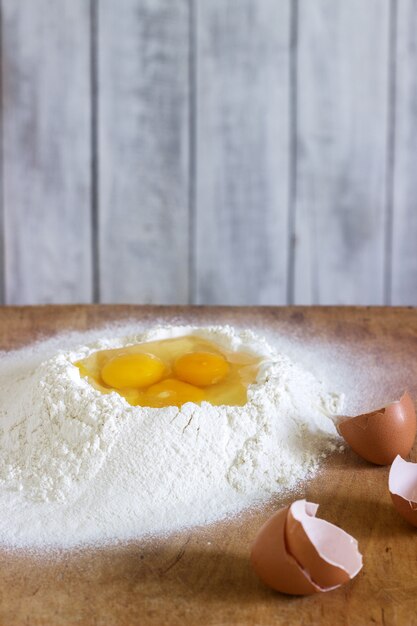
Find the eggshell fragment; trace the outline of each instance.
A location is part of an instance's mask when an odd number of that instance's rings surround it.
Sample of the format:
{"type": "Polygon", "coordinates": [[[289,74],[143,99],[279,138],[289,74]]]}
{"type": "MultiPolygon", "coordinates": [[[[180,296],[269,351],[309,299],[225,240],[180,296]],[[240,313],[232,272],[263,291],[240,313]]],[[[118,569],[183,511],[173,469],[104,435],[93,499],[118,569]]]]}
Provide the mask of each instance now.
{"type": "Polygon", "coordinates": [[[397,455],[390,469],[389,478],[389,489],[393,504],[396,509],[401,516],[412,525],[417,527],[417,463],[407,462],[397,455]]]}
{"type": "Polygon", "coordinates": [[[321,591],[319,587],[315,585],[294,559],[287,551],[285,543],[285,528],[289,507],[285,507],[273,515],[260,529],[253,545],[251,553],[251,564],[263,582],[275,589],[284,593],[296,595],[309,595],[321,591]]]}
{"type": "Polygon", "coordinates": [[[415,439],[417,427],[416,416],[414,404],[409,394],[405,392],[399,401],[393,402],[384,407],[368,413],[353,417],[343,418],[337,426],[338,431],[355,452],[365,459],[375,464],[382,465],[390,464],[397,455],[407,456],[412,448],[415,439]]]}
{"type": "Polygon", "coordinates": [[[362,566],[362,558],[358,550],[358,545],[356,540],[340,528],[324,520],[315,517],[318,505],[313,508],[304,499],[293,503],[288,513],[286,528],[287,549],[309,575],[314,582],[321,587],[330,589],[339,586],[354,577],[360,570],[362,566]]]}
{"type": "Polygon", "coordinates": [[[295,595],[308,595],[333,589],[354,577],[362,567],[362,558],[357,549],[357,542],[341,529],[315,517],[319,505],[300,500],[276,512],[261,528],[252,547],[251,556],[252,565],[263,582],[280,592],[295,595]]]}

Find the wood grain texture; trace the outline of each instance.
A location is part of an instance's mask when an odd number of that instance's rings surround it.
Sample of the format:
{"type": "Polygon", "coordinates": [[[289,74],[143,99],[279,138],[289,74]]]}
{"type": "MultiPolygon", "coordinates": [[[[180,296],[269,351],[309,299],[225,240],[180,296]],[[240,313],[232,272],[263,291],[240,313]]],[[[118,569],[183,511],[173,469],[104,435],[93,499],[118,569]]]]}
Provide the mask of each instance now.
{"type": "Polygon", "coordinates": [[[83,0],[63,0],[58,3],[48,0],[2,0],[2,50],[1,61],[3,96],[2,109],[3,121],[3,190],[5,230],[5,281],[6,303],[87,302],[91,300],[90,163],[90,73],[89,62],[90,40],[89,4],[83,0]]]}
{"type": "Polygon", "coordinates": [[[410,0],[126,0],[2,0],[1,103],[2,166],[0,221],[0,296],[7,303],[89,302],[94,298],[107,302],[242,304],[305,303],[417,304],[416,116],[416,2],[410,0]],[[298,31],[297,44],[291,51],[291,24],[298,31]]]}
{"type": "Polygon", "coordinates": [[[410,0],[401,0],[398,4],[396,50],[395,147],[393,209],[392,254],[392,286],[391,301],[398,304],[417,304],[417,299],[417,185],[416,167],[417,159],[417,40],[416,36],[417,22],[417,4],[410,0]]]}
{"type": "Polygon", "coordinates": [[[389,4],[387,0],[351,0],[299,0],[297,101],[298,112],[295,283],[295,302],[305,304],[381,304],[384,298],[387,138],[389,4]]]}
{"type": "Polygon", "coordinates": [[[196,0],[196,177],[195,234],[196,302],[201,303],[246,304],[273,304],[286,302],[287,284],[289,148],[289,67],[290,5],[289,1],[261,0],[196,0]]]}
{"type": "MultiPolygon", "coordinates": [[[[249,549],[258,529],[271,513],[294,497],[276,498],[258,510],[249,511],[240,518],[152,540],[137,540],[129,545],[53,554],[43,557],[0,550],[0,623],[9,626],[65,626],[75,624],[79,626],[196,626],[294,625],[331,626],[342,624],[352,626],[416,626],[417,554],[415,531],[398,516],[392,506],[387,488],[388,468],[371,466],[348,451],[330,458],[322,473],[299,489],[296,495],[320,504],[319,516],[340,526],[357,538],[364,557],[364,570],[349,584],[335,591],[304,598],[283,596],[264,587],[249,567],[249,549]]],[[[136,319],[140,325],[177,320],[195,324],[229,323],[265,332],[286,350],[295,349],[301,363],[311,361],[331,375],[336,371],[341,374],[349,400],[348,380],[357,380],[363,391],[362,409],[372,398],[394,395],[407,384],[415,399],[417,395],[417,309],[352,307],[247,307],[170,307],[98,306],[0,307],[0,349],[12,349],[42,337],[70,329],[83,330],[118,321],[136,319]]]]}
{"type": "Polygon", "coordinates": [[[189,7],[187,0],[125,0],[122,4],[109,0],[100,0],[98,15],[98,67],[99,113],[98,129],[99,223],[99,259],[100,293],[103,302],[180,303],[189,301],[188,259],[189,253],[189,7]]]}

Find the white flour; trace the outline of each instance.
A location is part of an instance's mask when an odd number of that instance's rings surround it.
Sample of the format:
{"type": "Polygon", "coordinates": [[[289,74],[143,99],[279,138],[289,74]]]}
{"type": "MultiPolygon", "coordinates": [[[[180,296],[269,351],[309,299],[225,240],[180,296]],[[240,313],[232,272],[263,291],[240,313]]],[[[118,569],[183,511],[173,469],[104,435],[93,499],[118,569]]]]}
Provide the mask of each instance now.
{"type": "Polygon", "coordinates": [[[314,376],[272,349],[266,342],[248,331],[237,332],[230,327],[193,328],[187,327],[166,327],[117,339],[103,339],[74,350],[56,352],[57,343],[66,348],[72,339],[64,337],[1,356],[0,372],[0,543],[17,547],[70,547],[83,544],[96,544],[167,532],[193,525],[208,523],[240,511],[277,493],[289,490],[316,470],[321,458],[339,443],[330,415],[341,411],[341,396],[328,392],[314,376]],[[265,357],[256,382],[248,391],[248,403],[243,407],[214,407],[204,402],[201,407],[189,403],[180,409],[172,407],[156,409],[131,406],[116,393],[104,395],[89,385],[72,363],[96,350],[185,334],[193,332],[234,350],[252,350],[265,357]]]}

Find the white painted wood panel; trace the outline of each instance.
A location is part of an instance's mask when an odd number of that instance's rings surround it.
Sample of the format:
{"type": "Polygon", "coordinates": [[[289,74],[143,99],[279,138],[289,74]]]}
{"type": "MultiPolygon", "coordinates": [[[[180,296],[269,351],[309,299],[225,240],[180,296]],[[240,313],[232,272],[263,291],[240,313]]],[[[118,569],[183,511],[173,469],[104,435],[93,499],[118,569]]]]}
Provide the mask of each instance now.
{"type": "Polygon", "coordinates": [[[399,0],[398,5],[396,59],[395,140],[392,251],[392,289],[391,300],[393,304],[410,305],[417,305],[417,3],[413,0],[399,0]]]}
{"type": "Polygon", "coordinates": [[[185,303],[189,298],[189,45],[189,5],[187,0],[125,0],[120,3],[113,0],[100,0],[98,20],[98,66],[99,122],[98,126],[99,214],[99,267],[101,300],[107,302],[158,303],[185,303]]]}
{"type": "Polygon", "coordinates": [[[417,305],[417,6],[415,0],[141,0],[2,0],[2,188],[4,223],[3,277],[6,303],[91,302],[94,278],[98,277],[98,294],[103,302],[278,304],[287,302],[333,304],[377,304],[385,302],[417,305]],[[297,47],[291,57],[290,30],[297,23],[297,47]],[[91,42],[91,7],[98,9],[93,28],[98,40],[91,42]],[[296,130],[296,152],[291,151],[296,130]],[[297,243],[290,250],[291,234],[297,243]]]}
{"type": "Polygon", "coordinates": [[[381,304],[384,297],[386,195],[389,9],[388,0],[299,0],[297,99],[298,103],[296,234],[294,299],[297,304],[381,304]]]}
{"type": "Polygon", "coordinates": [[[89,302],[92,295],[90,209],[90,59],[89,3],[84,0],[2,0],[2,50],[1,61],[3,96],[2,101],[5,240],[5,279],[6,301],[13,304],[32,303],[89,302]]]}
{"type": "Polygon", "coordinates": [[[290,2],[285,0],[196,0],[196,153],[194,254],[196,301],[200,303],[242,304],[272,304],[285,302],[287,287],[289,165],[289,80],[290,2]]]}

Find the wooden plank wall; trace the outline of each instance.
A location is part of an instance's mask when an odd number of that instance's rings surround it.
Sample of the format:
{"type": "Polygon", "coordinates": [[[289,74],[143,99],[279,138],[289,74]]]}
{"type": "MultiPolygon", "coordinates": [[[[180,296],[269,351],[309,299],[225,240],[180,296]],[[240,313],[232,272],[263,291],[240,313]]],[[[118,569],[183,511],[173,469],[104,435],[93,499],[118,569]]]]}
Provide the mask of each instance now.
{"type": "Polygon", "coordinates": [[[196,128],[195,213],[194,250],[196,298],[198,303],[247,304],[253,300],[260,304],[285,303],[287,295],[288,225],[288,186],[290,157],[289,140],[290,118],[289,110],[290,0],[212,0],[196,3],[196,128]]]}
{"type": "Polygon", "coordinates": [[[105,302],[187,303],[190,295],[189,282],[189,153],[190,139],[189,116],[189,59],[190,55],[189,8],[186,0],[121,0],[99,0],[97,20],[98,102],[98,179],[99,297],[105,302]]]}
{"type": "Polygon", "coordinates": [[[417,304],[417,53],[417,6],[415,0],[123,0],[0,0],[1,73],[0,228],[0,290],[2,303],[101,302],[232,304],[417,304]]]}
{"type": "Polygon", "coordinates": [[[298,107],[297,130],[297,191],[295,209],[296,218],[295,301],[305,303],[380,304],[384,302],[386,204],[389,64],[389,0],[354,0],[336,3],[332,0],[300,0],[298,27],[297,99],[298,107]]]}
{"type": "Polygon", "coordinates": [[[91,151],[90,130],[91,112],[90,79],[89,6],[84,0],[67,0],[60,2],[45,0],[2,0],[1,38],[2,126],[2,205],[4,299],[6,303],[45,303],[72,301],[88,302],[92,299],[91,211],[91,151]]]}
{"type": "Polygon", "coordinates": [[[392,245],[392,256],[390,301],[394,303],[417,304],[417,256],[416,252],[417,232],[417,66],[417,3],[413,0],[399,0],[396,21],[395,53],[396,57],[395,74],[395,83],[394,140],[392,160],[393,172],[393,180],[392,245]]]}

